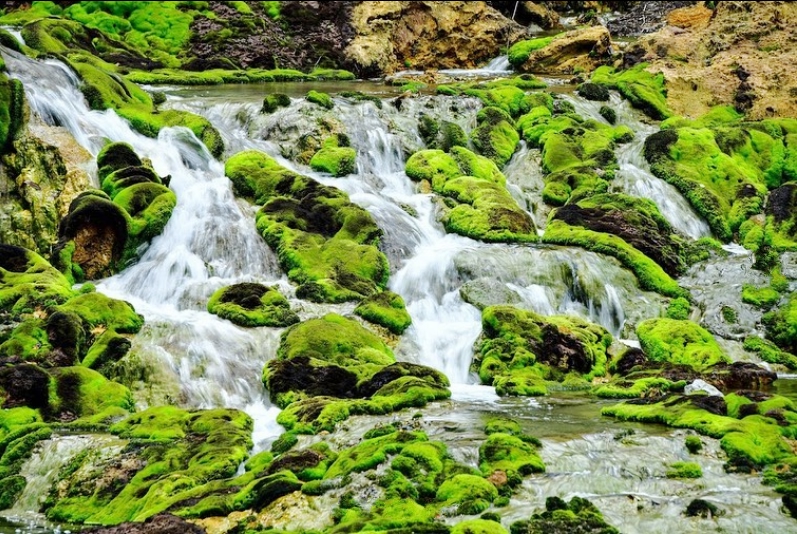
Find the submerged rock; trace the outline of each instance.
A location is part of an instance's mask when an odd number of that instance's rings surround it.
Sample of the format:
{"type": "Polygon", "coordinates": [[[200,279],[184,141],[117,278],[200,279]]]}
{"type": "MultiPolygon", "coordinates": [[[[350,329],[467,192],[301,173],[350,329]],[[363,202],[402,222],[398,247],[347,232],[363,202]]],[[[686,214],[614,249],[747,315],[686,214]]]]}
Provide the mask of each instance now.
{"type": "Polygon", "coordinates": [[[81,530],[81,532],[96,534],[205,534],[205,529],[176,516],[169,514],[159,514],[140,523],[125,523],[111,527],[98,527],[81,530]]]}

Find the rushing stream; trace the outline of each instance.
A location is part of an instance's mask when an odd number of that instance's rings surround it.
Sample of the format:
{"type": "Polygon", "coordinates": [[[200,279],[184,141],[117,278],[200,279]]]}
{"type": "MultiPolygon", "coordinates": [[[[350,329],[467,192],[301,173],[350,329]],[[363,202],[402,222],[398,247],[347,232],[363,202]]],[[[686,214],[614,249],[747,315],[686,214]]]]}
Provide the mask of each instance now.
{"type": "MultiPolygon", "coordinates": [[[[467,132],[473,128],[480,104],[476,100],[426,96],[405,100],[399,109],[388,102],[380,109],[371,102],[355,103],[335,97],[335,114],[359,154],[357,173],[337,180],[283,158],[292,127],[315,120],[304,99],[294,98],[291,105],[270,115],[259,115],[264,86],[241,88],[167,91],[170,106],[204,115],[221,131],[230,155],[248,147],[266,151],[288,167],[347,192],[354,202],[369,210],[385,233],[382,246],[392,266],[390,288],[404,297],[413,322],[396,349],[398,359],[426,364],[444,372],[452,382],[453,399],[425,408],[423,424],[431,439],[444,440],[458,459],[475,465],[476,435],[480,419],[499,412],[519,419],[528,433],[542,438],[547,474],[527,479],[503,514],[505,526],[544,506],[545,496],[589,496],[620,532],[788,532],[795,522],[779,512],[779,497],[755,476],[724,473],[718,442],[705,437],[708,453],[697,458],[706,476],[696,481],[674,481],[663,477],[667,464],[687,458],[682,431],[616,422],[599,416],[602,403],[578,394],[561,393],[542,399],[499,399],[491,388],[478,386],[470,371],[473,346],[481,331],[481,313],[471,302],[485,304],[509,303],[544,314],[576,314],[600,324],[618,337],[629,337],[635,323],[663,306],[660,296],[640,291],[633,276],[612,259],[575,248],[486,244],[444,232],[432,195],[419,193],[403,171],[406,154],[423,146],[416,126],[421,113],[456,122],[467,132]],[[726,511],[719,519],[691,519],[681,513],[691,498],[706,498],[726,511]]],[[[217,288],[246,280],[279,286],[303,319],[329,312],[350,313],[352,306],[317,305],[298,300],[269,249],[254,227],[254,207],[235,199],[223,167],[187,129],[165,128],[156,140],[139,135],[112,111],[90,111],[77,88],[79,81],[63,64],[54,61],[36,62],[9,51],[3,52],[10,75],[23,81],[31,108],[47,123],[63,126],[95,157],[107,139],[128,142],[163,175],[169,175],[179,202],[168,224],[135,265],[97,284],[98,291],[131,302],[146,319],[144,330],[135,338],[131,353],[151,376],[132,387],[139,407],[168,402],[192,408],[227,407],[243,409],[255,419],[255,450],[265,449],[282,430],[261,381],[262,367],[275,354],[281,330],[272,328],[242,329],[205,311],[206,300],[217,288]]],[[[651,175],[641,154],[644,137],[655,131],[614,94],[611,101],[620,121],[634,129],[638,137],[619,151],[620,172],[614,186],[619,191],[653,199],[676,229],[692,239],[710,235],[708,228],[674,189],[651,175]]],[[[505,169],[512,194],[543,228],[547,212],[540,197],[542,175],[538,152],[522,146],[505,169]]],[[[88,436],[49,439],[22,472],[46,484],[53,470],[66,463],[88,436]],[[32,468],[45,455],[52,463],[45,474],[32,468]]],[[[373,422],[373,417],[354,417],[334,440],[344,444],[373,422]]],[[[29,481],[26,497],[9,516],[35,511],[41,497],[29,481]]],[[[567,95],[580,114],[601,120],[594,103],[567,95]]],[[[503,73],[507,65],[496,60],[484,72],[503,73]]],[[[373,93],[385,89],[373,84],[373,93]]]]}

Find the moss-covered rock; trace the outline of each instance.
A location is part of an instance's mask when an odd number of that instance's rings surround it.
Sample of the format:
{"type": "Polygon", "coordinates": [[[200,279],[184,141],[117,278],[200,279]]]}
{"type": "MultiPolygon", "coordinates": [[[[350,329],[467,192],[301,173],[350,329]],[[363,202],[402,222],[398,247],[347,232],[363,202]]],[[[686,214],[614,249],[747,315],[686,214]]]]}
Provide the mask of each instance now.
{"type": "Polygon", "coordinates": [[[329,314],[321,318],[312,319],[291,327],[283,333],[277,356],[266,365],[263,372],[263,381],[274,402],[285,409],[279,416],[279,422],[289,430],[300,432],[315,432],[322,429],[332,430],[335,424],[355,414],[385,414],[407,406],[422,406],[431,401],[449,397],[448,382],[444,375],[428,367],[406,363],[396,363],[393,353],[382,340],[355,321],[333,314],[329,314]]]}
{"type": "Polygon", "coordinates": [[[483,478],[474,475],[460,474],[444,482],[438,490],[436,496],[437,500],[442,502],[444,507],[456,507],[455,515],[470,515],[479,514],[486,510],[498,496],[498,491],[495,486],[483,478]]]}
{"type": "Polygon", "coordinates": [[[797,352],[797,292],[792,292],[786,303],[777,309],[764,315],[763,320],[766,327],[767,337],[776,345],[785,351],[793,354],[797,352]]]}
{"type": "Polygon", "coordinates": [[[368,212],[352,203],[344,192],[324,185],[283,168],[267,155],[257,151],[246,151],[229,158],[225,169],[237,193],[264,205],[257,215],[257,227],[271,248],[276,250],[280,264],[287,272],[290,280],[299,284],[296,296],[319,302],[338,302],[361,299],[378,292],[385,287],[389,273],[386,257],[376,248],[382,233],[368,212]]]}
{"type": "Polygon", "coordinates": [[[743,345],[746,350],[756,353],[764,362],[775,364],[780,364],[792,370],[797,369],[797,356],[778,348],[774,343],[755,336],[750,336],[744,340],[743,345]]]}
{"type": "Polygon", "coordinates": [[[710,333],[695,323],[689,321],[675,320],[667,318],[645,320],[637,326],[636,332],[643,349],[651,360],[656,361],[687,365],[700,369],[722,362],[728,363],[730,360],[710,333]]]}
{"type": "Polygon", "coordinates": [[[334,103],[329,95],[325,93],[312,90],[307,93],[306,98],[308,101],[318,105],[327,109],[331,109],[334,107],[334,103]]]}
{"type": "Polygon", "coordinates": [[[493,107],[485,107],[477,115],[477,126],[471,134],[471,139],[476,150],[480,154],[493,160],[499,168],[503,168],[515,152],[519,140],[519,136],[515,128],[514,122],[508,113],[499,108],[493,107]]]}
{"type": "Polygon", "coordinates": [[[564,534],[574,532],[589,534],[619,534],[618,530],[606,523],[600,511],[590,502],[586,499],[574,496],[569,503],[558,497],[547,497],[546,502],[546,511],[541,513],[533,514],[529,520],[522,520],[511,524],[510,531],[514,534],[564,534]]]}
{"type": "Polygon", "coordinates": [[[462,147],[453,147],[450,153],[445,153],[440,150],[425,150],[417,152],[408,159],[406,166],[406,174],[415,181],[428,180],[435,192],[445,197],[451,207],[443,212],[442,219],[447,231],[486,241],[511,242],[529,242],[538,239],[532,218],[518,206],[505,187],[506,179],[491,160],[477,155],[462,147]]]}
{"type": "Polygon", "coordinates": [[[209,312],[231,321],[239,326],[254,327],[260,326],[283,327],[299,322],[298,316],[292,311],[286,298],[274,287],[270,287],[255,283],[240,283],[217,290],[211,297],[207,306],[209,312]]]}
{"type": "Polygon", "coordinates": [[[395,334],[400,335],[410,326],[412,320],[409,314],[406,310],[403,298],[397,294],[386,290],[365,299],[355,308],[354,313],[359,316],[368,321],[386,328],[395,334]]]}
{"type": "Polygon", "coordinates": [[[80,463],[63,475],[57,489],[49,496],[45,506],[47,516],[53,520],[77,523],[90,522],[104,524],[116,524],[126,521],[141,521],[167,510],[179,511],[182,516],[198,517],[212,509],[209,501],[215,500],[217,507],[212,511],[218,514],[246,508],[253,502],[264,482],[251,471],[238,479],[232,479],[251,446],[252,420],[245,414],[236,410],[220,409],[190,412],[173,407],[160,407],[147,410],[129,417],[111,427],[112,432],[124,438],[137,440],[138,445],[119,456],[96,458],[89,454],[82,457],[80,463]],[[113,474],[111,480],[103,473],[110,469],[113,474]]]}
{"type": "Polygon", "coordinates": [[[793,422],[797,421],[793,403],[783,397],[752,394],[759,402],[755,402],[740,394],[729,394],[724,399],[717,397],[672,395],[663,397],[635,400],[603,409],[602,413],[623,420],[659,423],[678,428],[686,428],[694,430],[701,434],[720,439],[720,444],[729,457],[725,469],[745,471],[758,470],[794,455],[788,443],[788,438],[793,435],[793,422]]]}
{"type": "Polygon", "coordinates": [[[587,100],[596,101],[608,101],[611,96],[607,87],[601,84],[588,82],[578,86],[578,94],[587,100]]]}
{"type": "Polygon", "coordinates": [[[328,173],[336,177],[340,177],[356,172],[356,150],[350,147],[325,147],[320,150],[314,155],[310,161],[311,168],[316,171],[328,173]]]}
{"type": "Polygon", "coordinates": [[[689,479],[700,478],[702,477],[702,470],[699,464],[692,462],[676,462],[670,465],[665,474],[667,478],[689,479]]]}
{"type": "MultiPolygon", "coordinates": [[[[784,140],[789,135],[780,121],[761,123],[742,123],[713,127],[691,122],[672,122],[668,128],[650,136],[645,142],[645,155],[654,174],[674,185],[706,220],[716,236],[727,242],[749,217],[763,211],[766,189],[779,186],[788,175],[784,162],[786,151],[784,140]]],[[[786,250],[794,245],[793,240],[782,233],[784,228],[790,228],[789,223],[782,226],[773,210],[761,232],[770,234],[766,245],[786,250]]],[[[753,241],[753,236],[744,235],[744,242],[753,241]]],[[[779,220],[788,221],[788,215],[779,220]]]]}
{"type": "Polygon", "coordinates": [[[520,310],[509,306],[492,306],[484,309],[482,313],[483,337],[473,364],[483,383],[495,385],[498,395],[540,395],[546,393],[545,380],[556,381],[564,380],[569,372],[589,378],[606,374],[606,350],[611,342],[611,335],[601,327],[575,317],[555,316],[543,317],[529,311],[520,310]]]}
{"type": "Polygon", "coordinates": [[[0,409],[0,509],[6,509],[11,507],[24,489],[26,485],[26,479],[18,474],[25,460],[29,458],[38,442],[49,438],[52,432],[51,428],[43,422],[38,410],[25,407],[20,407],[9,409],[0,409]]]}
{"type": "Polygon", "coordinates": [[[263,105],[261,109],[261,113],[272,113],[280,108],[289,106],[291,103],[290,97],[281,93],[274,93],[266,96],[263,101],[263,105]]]}
{"type": "Polygon", "coordinates": [[[664,77],[661,73],[653,74],[647,70],[647,64],[641,63],[625,71],[616,72],[612,67],[604,66],[596,69],[591,78],[592,84],[598,84],[615,89],[621,93],[631,104],[653,118],[659,120],[668,119],[672,114],[667,105],[666,98],[666,89],[664,85],[664,77]]]}
{"type": "Polygon", "coordinates": [[[518,484],[524,476],[545,471],[545,466],[537,451],[535,446],[514,435],[498,432],[494,432],[489,435],[487,440],[482,444],[479,450],[479,466],[483,474],[488,477],[499,471],[505,475],[510,486],[518,484]]]}

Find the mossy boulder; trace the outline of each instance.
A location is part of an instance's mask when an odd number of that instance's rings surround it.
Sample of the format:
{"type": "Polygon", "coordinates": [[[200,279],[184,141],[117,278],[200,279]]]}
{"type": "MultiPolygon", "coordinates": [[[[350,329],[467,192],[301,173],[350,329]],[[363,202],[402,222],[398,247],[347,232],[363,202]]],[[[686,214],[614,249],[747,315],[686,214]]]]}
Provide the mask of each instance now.
{"type": "Polygon", "coordinates": [[[335,424],[355,414],[384,414],[409,406],[422,406],[431,401],[449,397],[448,382],[444,375],[428,367],[406,363],[396,363],[393,353],[382,340],[355,321],[331,313],[321,318],[312,319],[291,327],[283,333],[276,357],[264,367],[263,381],[274,402],[285,409],[277,419],[286,429],[302,432],[315,432],[322,429],[332,430],[335,424]]]}
{"type": "Polygon", "coordinates": [[[339,177],[354,173],[356,170],[356,150],[350,147],[330,147],[328,148],[323,148],[316,153],[310,161],[310,167],[316,171],[328,173],[335,177],[339,177]]]}
{"type": "Polygon", "coordinates": [[[479,514],[486,510],[494,500],[498,498],[498,491],[493,484],[481,477],[467,474],[459,474],[444,482],[437,491],[436,498],[445,507],[455,507],[454,515],[470,515],[479,514]]]}
{"type": "Polygon", "coordinates": [[[246,508],[251,502],[251,493],[260,480],[251,472],[237,479],[232,479],[251,447],[252,419],[238,410],[220,409],[189,412],[175,407],[166,406],[147,410],[129,417],[110,427],[112,432],[126,439],[135,439],[138,445],[125,452],[97,457],[89,453],[79,458],[76,466],[62,474],[57,489],[52,492],[45,503],[45,513],[51,520],[78,523],[118,524],[127,521],[142,521],[168,509],[190,517],[197,517],[210,510],[209,500],[216,500],[215,513],[246,508]],[[112,480],[103,474],[109,469],[115,474],[112,480]]]}
{"type": "Polygon", "coordinates": [[[306,98],[308,101],[327,109],[331,109],[334,107],[334,103],[329,95],[325,93],[312,90],[307,93],[306,98]]]}
{"type": "Polygon", "coordinates": [[[537,239],[534,223],[529,215],[519,207],[506,189],[506,179],[491,160],[477,155],[462,147],[453,147],[450,153],[445,153],[440,150],[425,150],[414,153],[407,161],[406,172],[410,178],[417,181],[426,180],[430,182],[433,190],[444,197],[451,207],[442,214],[443,223],[447,231],[486,241],[509,242],[531,242],[537,239]]]}
{"type": "Polygon", "coordinates": [[[0,409],[0,509],[8,509],[12,506],[24,489],[27,483],[26,479],[18,474],[24,462],[29,458],[39,441],[47,439],[51,436],[52,432],[51,428],[43,422],[39,411],[25,407],[19,407],[10,409],[0,409]]]}
{"type": "Polygon", "coordinates": [[[776,345],[785,351],[793,354],[797,352],[797,292],[792,292],[785,303],[776,310],[768,313],[764,315],[763,320],[766,327],[767,337],[776,345]]]}
{"type": "Polygon", "coordinates": [[[403,298],[397,294],[386,290],[364,299],[354,310],[355,314],[370,322],[386,328],[395,334],[400,335],[410,326],[412,320],[406,309],[403,298]]]}
{"type": "Polygon", "coordinates": [[[658,423],[674,427],[691,429],[701,434],[720,439],[720,445],[728,455],[727,470],[749,472],[753,470],[759,471],[766,466],[793,457],[793,452],[788,443],[794,431],[794,423],[797,419],[793,403],[784,397],[755,393],[740,392],[739,394],[727,394],[724,399],[699,395],[685,396],[676,394],[645,399],[638,399],[602,409],[602,413],[623,420],[658,423]]]}
{"type": "Polygon", "coordinates": [[[666,478],[689,479],[702,478],[702,470],[699,464],[692,462],[676,462],[670,465],[665,474],[666,478]]]}
{"type": "MultiPolygon", "coordinates": [[[[763,212],[765,196],[768,188],[777,188],[792,176],[786,163],[790,149],[788,143],[790,126],[779,119],[757,123],[736,123],[708,127],[699,122],[673,122],[665,129],[648,137],[645,143],[645,155],[654,174],[675,186],[706,220],[716,236],[726,242],[750,217],[763,212]]],[[[790,228],[788,207],[785,212],[774,207],[789,204],[787,189],[777,193],[771,203],[772,209],[761,232],[769,235],[767,245],[779,249],[788,249],[795,246],[790,228]],[[786,201],[782,203],[777,201],[781,194],[786,201]],[[776,216],[775,211],[785,215],[776,216]]],[[[745,235],[745,243],[754,238],[745,235]]]]}
{"type": "Polygon", "coordinates": [[[524,476],[545,471],[545,466],[537,451],[535,445],[525,441],[520,437],[500,432],[492,432],[479,449],[479,467],[483,474],[489,477],[499,471],[505,475],[510,486],[517,485],[524,476]]]}
{"type": "Polygon", "coordinates": [[[636,332],[643,349],[651,360],[656,361],[688,365],[698,369],[703,369],[721,362],[729,363],[730,360],[710,333],[695,323],[688,321],[665,318],[645,320],[637,326],[636,332]]]}
{"type": "Polygon", "coordinates": [[[231,321],[239,326],[252,327],[262,326],[277,327],[284,327],[299,322],[298,316],[292,311],[286,298],[274,287],[270,287],[255,283],[241,283],[221,288],[212,295],[207,306],[209,312],[231,321]]]}
{"type": "Polygon", "coordinates": [[[510,530],[513,534],[563,534],[575,532],[586,534],[619,534],[618,530],[608,524],[596,506],[586,499],[574,496],[568,503],[559,497],[547,497],[545,506],[547,511],[532,515],[530,519],[516,522],[511,525],[510,530]]]}
{"type": "Polygon", "coordinates": [[[610,95],[608,88],[602,84],[587,82],[578,86],[578,94],[585,99],[593,101],[609,101],[610,95]]]}
{"type": "Polygon", "coordinates": [[[10,245],[0,244],[0,309],[17,316],[23,313],[32,313],[38,307],[52,306],[63,303],[75,295],[68,280],[59,271],[54,268],[43,258],[36,253],[21,247],[10,245]]]}
{"type": "MultiPolygon", "coordinates": [[[[661,120],[666,119],[672,115],[666,101],[665,79],[662,73],[654,74],[647,70],[647,64],[641,63],[632,68],[618,72],[613,68],[606,66],[600,67],[593,72],[590,85],[598,85],[615,89],[629,101],[631,105],[641,110],[653,119],[661,120]]],[[[601,100],[608,100],[608,93],[606,98],[601,100]]]]}
{"type": "Polygon", "coordinates": [[[290,97],[281,93],[274,93],[266,96],[263,101],[263,105],[261,109],[261,113],[272,113],[280,108],[289,106],[291,103],[290,97]]]}
{"type": "Polygon", "coordinates": [[[493,107],[485,107],[477,115],[477,126],[470,135],[475,149],[478,153],[493,160],[499,168],[503,168],[510,159],[515,151],[519,141],[519,136],[516,130],[514,122],[509,114],[499,108],[493,107]]]}
{"type": "Polygon", "coordinates": [[[377,248],[382,233],[368,212],[352,203],[345,193],[283,168],[267,155],[257,151],[246,151],[229,158],[225,169],[237,193],[264,205],[257,214],[257,228],[271,248],[276,251],[281,266],[287,271],[289,279],[299,285],[297,296],[318,302],[339,302],[362,299],[381,291],[386,285],[389,272],[386,257],[377,248]]]}
{"type": "Polygon", "coordinates": [[[575,317],[563,316],[542,317],[533,312],[521,310],[508,306],[492,306],[484,309],[482,313],[483,335],[472,365],[484,384],[495,385],[498,395],[540,395],[546,393],[545,381],[562,381],[570,372],[588,379],[606,374],[606,350],[611,342],[611,335],[601,327],[575,317]]]}

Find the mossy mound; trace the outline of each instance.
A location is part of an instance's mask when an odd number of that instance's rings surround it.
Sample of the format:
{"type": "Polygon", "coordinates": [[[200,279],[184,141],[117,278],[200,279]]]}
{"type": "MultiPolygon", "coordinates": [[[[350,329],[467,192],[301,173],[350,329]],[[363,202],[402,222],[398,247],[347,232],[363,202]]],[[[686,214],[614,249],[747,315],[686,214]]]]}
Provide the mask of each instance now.
{"type": "Polygon", "coordinates": [[[207,306],[208,311],[240,326],[251,327],[265,326],[272,327],[285,327],[299,322],[298,316],[292,311],[286,298],[274,287],[270,287],[255,283],[240,283],[217,290],[211,297],[207,306]]]}
{"type": "Polygon", "coordinates": [[[281,93],[274,93],[266,96],[263,101],[263,105],[261,109],[261,113],[272,113],[280,108],[289,106],[291,103],[290,97],[281,93]]]}
{"type": "Polygon", "coordinates": [[[666,119],[673,114],[667,106],[665,82],[663,74],[653,74],[646,70],[647,64],[641,63],[631,68],[617,73],[614,68],[606,66],[600,67],[593,72],[591,79],[592,83],[615,89],[629,101],[631,105],[641,110],[653,119],[661,120],[666,119]]]}
{"type": "Polygon", "coordinates": [[[751,336],[744,340],[743,345],[746,350],[756,353],[762,360],[768,363],[785,365],[784,366],[793,370],[797,369],[797,356],[786,351],[781,350],[773,343],[755,336],[751,336]]]}
{"type": "MultiPolygon", "coordinates": [[[[762,212],[767,188],[774,189],[795,176],[788,163],[791,153],[797,150],[797,143],[791,139],[792,124],[785,119],[772,119],[758,123],[735,123],[714,127],[697,127],[690,122],[672,122],[670,127],[650,136],[645,142],[645,155],[654,174],[674,185],[706,220],[717,237],[725,241],[729,240],[748,218],[762,212]]],[[[791,191],[788,187],[777,194],[771,203],[772,209],[760,234],[769,236],[767,245],[779,249],[795,248],[791,219],[791,191]],[[783,203],[776,201],[782,196],[783,203]]],[[[744,242],[761,241],[745,234],[744,242]]]]}
{"type": "Polygon", "coordinates": [[[482,313],[483,337],[472,365],[484,384],[495,385],[498,395],[542,395],[546,393],[545,381],[561,381],[566,379],[568,374],[573,373],[588,380],[606,373],[606,350],[611,342],[611,335],[601,327],[575,317],[563,316],[542,317],[532,312],[521,310],[508,306],[492,306],[484,309],[482,313]]]}
{"type": "Polygon", "coordinates": [[[514,119],[526,113],[539,102],[539,98],[544,98],[543,93],[527,91],[545,88],[547,84],[529,74],[525,74],[511,78],[476,82],[470,82],[438,86],[437,90],[438,94],[454,96],[470,96],[480,99],[485,107],[494,107],[502,110],[514,119]]]}
{"type": "Polygon", "coordinates": [[[688,321],[663,318],[645,320],[637,326],[636,332],[643,349],[651,360],[692,366],[697,369],[703,369],[721,362],[729,363],[730,360],[710,333],[695,323],[688,321]]]}
{"type": "Polygon", "coordinates": [[[382,340],[355,321],[333,314],[329,314],[321,318],[312,319],[291,327],[283,333],[276,357],[264,367],[263,381],[273,400],[278,406],[285,408],[278,418],[280,423],[289,430],[313,433],[322,429],[332,430],[336,423],[356,414],[384,414],[409,406],[423,406],[429,401],[446,398],[450,395],[447,378],[433,369],[409,363],[396,363],[393,353],[382,340]]]}
{"type": "Polygon", "coordinates": [[[596,101],[608,101],[611,96],[607,87],[601,84],[588,82],[580,84],[577,90],[579,95],[587,100],[596,101]]]}
{"type": "Polygon", "coordinates": [[[557,497],[547,497],[546,502],[546,511],[532,515],[529,520],[523,520],[513,523],[510,528],[511,534],[564,534],[576,532],[586,534],[619,534],[618,530],[606,523],[598,508],[586,499],[574,496],[569,503],[557,497]]]}
{"type": "Polygon", "coordinates": [[[729,394],[725,398],[696,395],[689,396],[673,395],[655,398],[638,399],[603,409],[602,413],[623,420],[659,423],[678,428],[689,428],[701,434],[720,439],[720,444],[728,456],[726,470],[746,472],[759,471],[767,466],[794,456],[788,441],[795,435],[797,419],[793,403],[784,397],[767,395],[762,393],[742,392],[738,394],[729,394]]]}
{"type": "Polygon", "coordinates": [[[430,182],[433,190],[445,198],[447,208],[441,217],[447,231],[473,238],[493,242],[532,242],[537,240],[536,230],[530,216],[520,208],[506,189],[506,179],[491,160],[477,155],[462,147],[453,147],[450,153],[445,153],[440,150],[423,150],[415,153],[407,160],[406,174],[415,181],[426,180],[430,182]]]}
{"type": "Polygon", "coordinates": [[[281,266],[287,273],[290,280],[298,284],[297,296],[319,302],[340,302],[361,299],[379,292],[386,286],[389,271],[386,257],[377,248],[382,233],[368,212],[352,203],[344,192],[285,169],[266,154],[256,151],[245,151],[230,158],[226,164],[225,171],[232,181],[236,193],[263,205],[257,215],[257,228],[271,248],[276,251],[281,266]]]}
{"type": "Polygon", "coordinates": [[[325,93],[312,90],[307,93],[306,98],[309,102],[316,104],[322,107],[327,109],[331,109],[334,107],[334,103],[329,95],[325,93]]]}
{"type": "Polygon", "coordinates": [[[793,292],[782,306],[776,310],[768,313],[764,315],[763,320],[766,327],[767,337],[776,345],[785,351],[793,354],[797,352],[797,292],[793,292]]]}
{"type": "Polygon", "coordinates": [[[38,442],[49,438],[52,433],[51,428],[43,422],[39,412],[29,408],[0,409],[0,509],[6,509],[11,507],[24,489],[27,483],[26,479],[18,475],[23,463],[29,458],[38,442]]]}
{"type": "Polygon", "coordinates": [[[409,314],[406,310],[403,298],[399,295],[390,291],[383,291],[365,299],[355,308],[354,313],[367,321],[386,328],[395,334],[400,335],[410,326],[412,320],[409,314]]]}
{"type": "Polygon", "coordinates": [[[127,521],[142,521],[156,514],[169,510],[190,517],[202,516],[206,513],[223,514],[228,505],[230,511],[247,508],[254,498],[259,481],[252,473],[232,479],[251,446],[252,421],[247,415],[236,410],[220,409],[189,412],[175,407],[166,406],[152,409],[131,416],[112,426],[110,431],[123,438],[135,440],[136,445],[117,455],[96,456],[90,451],[78,456],[69,469],[62,472],[56,488],[49,496],[44,506],[46,515],[52,520],[79,523],[117,524],[127,521]],[[111,484],[103,473],[110,469],[115,473],[111,484]],[[215,510],[209,505],[209,499],[217,502],[215,510]]]}
{"type": "Polygon", "coordinates": [[[356,150],[350,147],[325,147],[320,150],[314,155],[310,161],[311,168],[316,171],[328,173],[336,177],[340,177],[356,172],[356,150]]]}
{"type": "Polygon", "coordinates": [[[62,304],[75,295],[67,278],[35,252],[17,246],[0,244],[0,309],[10,313],[15,316],[25,313],[33,313],[36,308],[41,307],[62,304]]]}
{"type": "Polygon", "coordinates": [[[468,138],[465,134],[463,129],[457,124],[446,120],[438,121],[428,115],[422,114],[419,118],[418,131],[427,148],[432,149],[439,149],[445,152],[450,151],[452,147],[457,146],[468,147],[468,138]]]}
{"type": "MultiPolygon", "coordinates": [[[[19,80],[9,79],[3,72],[0,72],[0,154],[4,154],[11,148],[11,144],[24,123],[24,90],[22,84],[19,80]]],[[[1,61],[0,67],[4,67],[1,61]]],[[[1,71],[5,68],[0,68],[1,71]]]]}
{"type": "Polygon", "coordinates": [[[510,159],[515,151],[519,141],[519,136],[516,130],[514,122],[508,113],[499,108],[493,107],[486,107],[477,113],[477,126],[470,135],[474,147],[478,153],[493,160],[499,168],[503,168],[510,159]]]}
{"type": "Polygon", "coordinates": [[[101,150],[97,158],[98,174],[102,184],[102,191],[92,190],[82,193],[71,203],[70,208],[59,229],[59,242],[55,251],[56,265],[74,281],[97,279],[115,273],[139,256],[141,246],[161,234],[169,220],[176,204],[176,196],[153,170],[143,166],[140,159],[131,146],[125,143],[110,143],[101,150]]]}
{"type": "Polygon", "coordinates": [[[633,132],[625,126],[612,127],[595,120],[585,120],[572,111],[572,106],[563,106],[566,102],[549,99],[538,102],[529,112],[518,119],[517,126],[522,138],[531,146],[541,149],[545,184],[542,194],[545,202],[554,206],[561,206],[568,202],[574,202],[592,195],[606,192],[617,166],[614,150],[617,144],[630,141],[633,137],[633,132]]]}
{"type": "Polygon", "coordinates": [[[537,451],[537,447],[533,444],[525,441],[520,437],[500,432],[494,432],[489,435],[487,440],[479,447],[479,468],[485,476],[505,476],[509,486],[513,487],[519,484],[524,476],[545,471],[545,466],[537,451]]]}
{"type": "Polygon", "coordinates": [[[702,470],[699,464],[692,462],[675,462],[674,464],[670,465],[665,474],[666,478],[687,479],[702,478],[702,470]]]}

